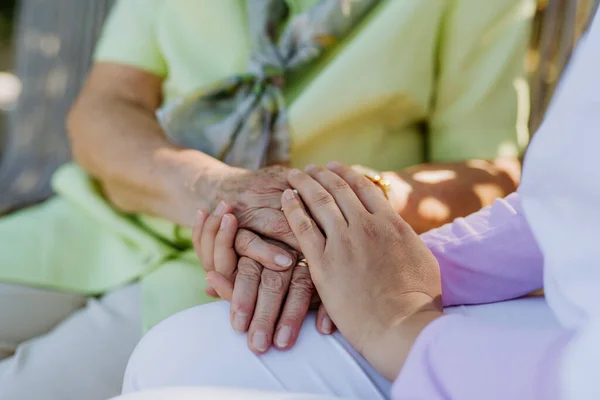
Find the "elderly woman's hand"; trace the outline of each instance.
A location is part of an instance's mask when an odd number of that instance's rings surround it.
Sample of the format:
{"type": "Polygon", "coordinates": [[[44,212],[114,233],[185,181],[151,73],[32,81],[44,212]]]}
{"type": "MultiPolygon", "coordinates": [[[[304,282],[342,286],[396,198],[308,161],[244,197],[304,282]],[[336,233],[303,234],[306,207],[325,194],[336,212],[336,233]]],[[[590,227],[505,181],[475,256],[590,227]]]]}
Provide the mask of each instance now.
{"type": "MultiPolygon", "coordinates": [[[[233,329],[241,333],[248,331],[248,345],[251,350],[260,354],[266,352],[273,342],[280,351],[293,347],[310,306],[316,306],[320,304],[310,277],[307,265],[301,263],[291,270],[275,271],[263,267],[256,259],[261,259],[261,253],[270,253],[272,247],[278,248],[285,245],[280,243],[276,245],[270,240],[261,238],[250,232],[239,231],[236,217],[229,213],[232,208],[227,206],[217,210],[209,216],[201,215],[194,236],[199,243],[195,246],[201,259],[209,258],[213,260],[215,269],[207,273],[207,280],[218,296],[231,303],[230,319],[233,329]],[[238,237],[247,234],[255,235],[254,242],[248,256],[240,256],[240,251],[249,251],[245,248],[237,249],[238,237]],[[209,250],[211,254],[205,255],[201,252],[207,249],[200,243],[207,240],[214,244],[209,250]],[[233,278],[228,278],[226,274],[231,274],[233,278]]],[[[322,333],[329,334],[334,329],[324,310],[321,306],[317,320],[317,327],[322,333]]],[[[287,248],[297,258],[298,256],[294,250],[287,248]]]]}
{"type": "Polygon", "coordinates": [[[408,224],[401,219],[386,200],[379,189],[367,179],[350,168],[337,164],[330,164],[331,170],[309,166],[306,173],[296,170],[289,172],[290,185],[298,190],[299,196],[287,189],[282,198],[284,211],[310,267],[311,276],[319,294],[333,321],[344,336],[379,372],[389,379],[396,377],[416,337],[427,324],[442,315],[440,274],[436,259],[408,224]],[[310,217],[304,207],[310,211],[310,217]]]}
{"type": "MultiPolygon", "coordinates": [[[[288,169],[277,165],[252,172],[231,168],[215,187],[217,206],[211,215],[200,211],[194,228],[193,237],[194,247],[207,272],[216,271],[222,279],[216,281],[216,291],[211,287],[206,291],[212,296],[218,295],[231,303],[231,326],[240,333],[248,331],[249,346],[254,352],[265,353],[273,343],[280,349],[287,349],[293,346],[310,305],[314,303],[315,292],[307,267],[290,268],[296,264],[298,253],[287,244],[297,244],[281,209],[281,195],[288,186],[287,179],[288,169]],[[274,237],[280,240],[275,240],[267,237],[274,237]]],[[[331,333],[334,329],[324,310],[320,310],[317,326],[322,333],[331,333]]]]}
{"type": "MultiPolygon", "coordinates": [[[[239,223],[239,227],[247,229],[268,238],[282,242],[296,249],[297,243],[281,210],[281,195],[285,189],[289,188],[287,177],[289,169],[282,166],[271,166],[254,171],[251,171],[229,167],[228,172],[219,178],[214,188],[212,210],[225,204],[231,206],[231,213],[235,215],[239,223]]],[[[292,266],[292,258],[286,260],[282,259],[273,260],[275,269],[286,269],[292,266]]]]}

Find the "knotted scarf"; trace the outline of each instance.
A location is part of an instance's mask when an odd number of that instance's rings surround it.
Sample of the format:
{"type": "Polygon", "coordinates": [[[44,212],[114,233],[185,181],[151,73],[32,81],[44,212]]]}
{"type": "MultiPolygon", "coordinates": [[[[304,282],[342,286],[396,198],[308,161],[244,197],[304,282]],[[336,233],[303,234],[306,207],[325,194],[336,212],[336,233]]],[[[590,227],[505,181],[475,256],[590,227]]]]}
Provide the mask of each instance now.
{"type": "Polygon", "coordinates": [[[320,57],[324,51],[337,43],[357,25],[380,0],[320,0],[308,10],[292,18],[281,34],[277,34],[278,29],[286,20],[289,9],[285,0],[246,0],[251,49],[247,73],[230,77],[172,102],[159,111],[158,118],[170,140],[186,148],[196,149],[219,159],[230,165],[248,169],[255,169],[274,164],[288,164],[290,160],[290,132],[282,89],[290,72],[296,71],[320,57]]]}

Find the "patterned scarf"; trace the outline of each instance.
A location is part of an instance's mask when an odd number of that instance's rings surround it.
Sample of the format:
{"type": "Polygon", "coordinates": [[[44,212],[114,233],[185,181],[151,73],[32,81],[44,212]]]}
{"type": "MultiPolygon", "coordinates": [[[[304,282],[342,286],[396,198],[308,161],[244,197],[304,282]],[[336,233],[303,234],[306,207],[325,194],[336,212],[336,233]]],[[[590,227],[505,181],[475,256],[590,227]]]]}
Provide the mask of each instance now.
{"type": "Polygon", "coordinates": [[[285,0],[246,0],[252,49],[250,56],[248,73],[231,77],[190,95],[179,98],[159,111],[158,118],[170,140],[184,147],[198,150],[215,157],[230,165],[250,169],[255,169],[274,164],[288,164],[290,160],[290,133],[282,91],[286,77],[290,72],[298,70],[320,57],[326,49],[337,43],[357,25],[380,0],[320,0],[309,10],[294,17],[276,41],[276,30],[285,20],[289,10],[285,0]]]}

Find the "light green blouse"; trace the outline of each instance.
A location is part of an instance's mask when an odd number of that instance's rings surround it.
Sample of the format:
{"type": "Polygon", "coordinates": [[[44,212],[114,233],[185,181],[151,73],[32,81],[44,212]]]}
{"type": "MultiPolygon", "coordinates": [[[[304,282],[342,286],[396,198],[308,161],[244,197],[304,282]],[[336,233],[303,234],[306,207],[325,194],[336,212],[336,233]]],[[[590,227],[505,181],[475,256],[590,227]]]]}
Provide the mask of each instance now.
{"type": "MultiPolygon", "coordinates": [[[[352,164],[358,163],[382,170],[399,170],[407,166],[428,161],[441,162],[519,154],[527,142],[528,89],[522,67],[536,0],[483,1],[479,0],[384,0],[347,39],[309,68],[291,77],[286,90],[292,134],[292,159],[294,165],[321,164],[334,160],[352,164]]],[[[189,233],[168,222],[145,216],[123,216],[110,207],[87,176],[72,164],[58,171],[53,182],[58,195],[43,205],[0,220],[0,280],[88,294],[99,294],[136,279],[142,279],[146,328],[181,309],[208,301],[203,292],[205,284],[201,266],[190,247],[189,233]]],[[[163,92],[165,101],[245,70],[248,53],[244,0],[119,0],[113,10],[97,48],[96,61],[120,63],[143,69],[164,78],[163,92]]],[[[287,0],[294,15],[310,6],[317,0],[287,0]]]]}

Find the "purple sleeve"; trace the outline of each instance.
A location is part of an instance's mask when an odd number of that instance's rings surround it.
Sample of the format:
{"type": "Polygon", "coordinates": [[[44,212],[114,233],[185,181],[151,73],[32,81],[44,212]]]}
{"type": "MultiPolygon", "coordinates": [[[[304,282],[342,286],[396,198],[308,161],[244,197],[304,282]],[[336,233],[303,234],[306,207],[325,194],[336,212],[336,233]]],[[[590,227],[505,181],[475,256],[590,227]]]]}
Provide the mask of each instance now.
{"type": "Polygon", "coordinates": [[[559,369],[562,354],[572,335],[561,328],[537,330],[494,325],[461,315],[443,316],[432,323],[421,333],[392,389],[392,400],[417,399],[440,400],[506,400],[533,399],[553,400],[559,398],[559,369]]]}
{"type": "Polygon", "coordinates": [[[518,194],[515,193],[504,199],[498,200],[491,206],[465,218],[459,218],[452,223],[421,235],[422,239],[438,260],[441,272],[444,306],[490,303],[519,297],[543,288],[543,259],[534,237],[524,216],[518,194]]]}

